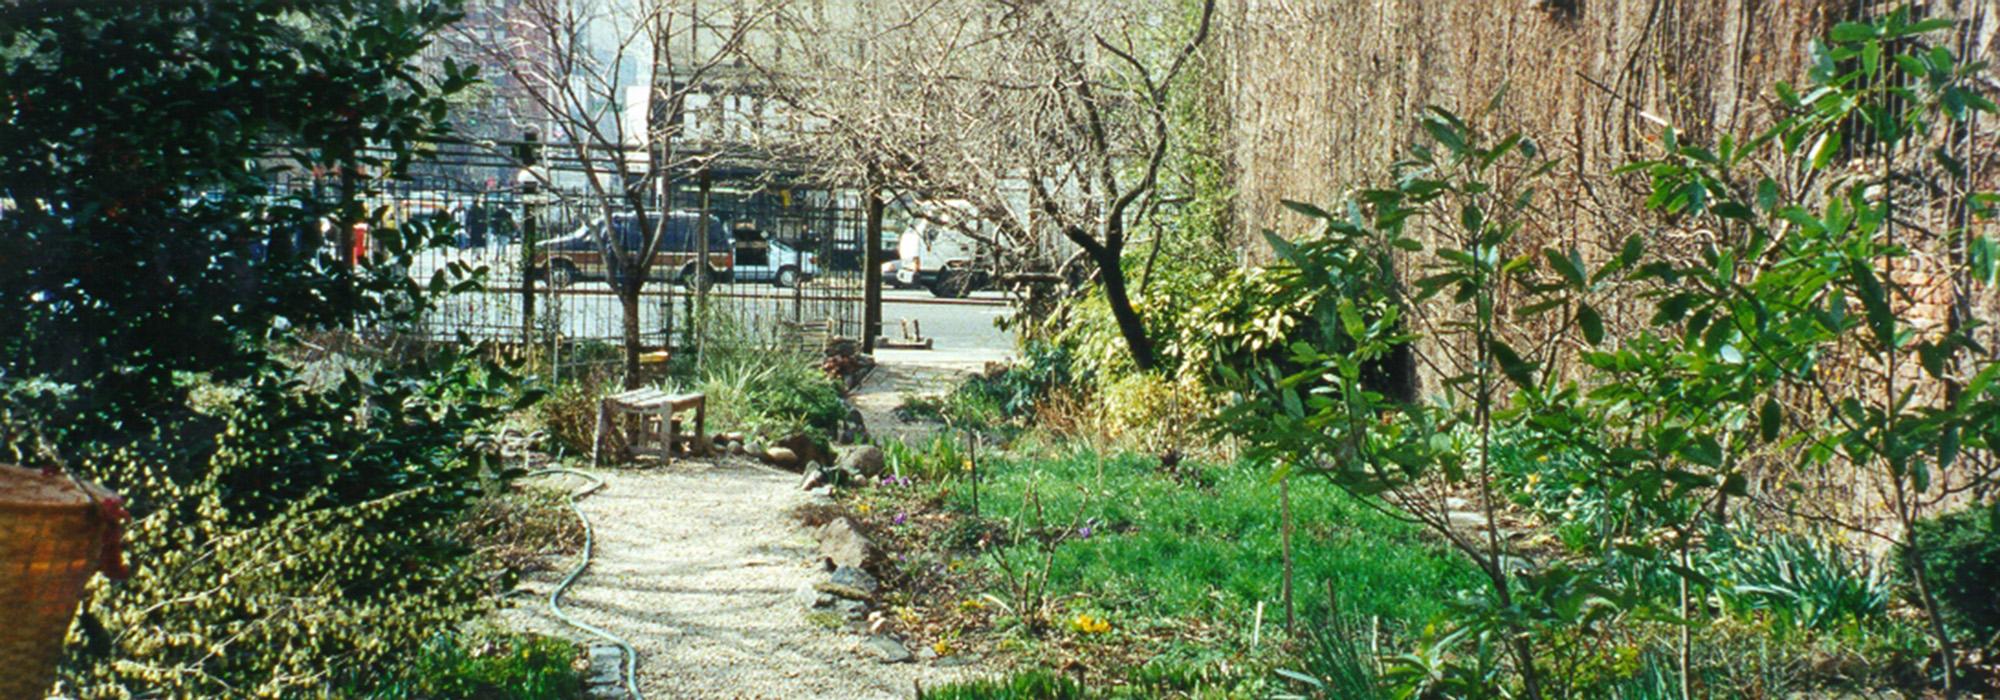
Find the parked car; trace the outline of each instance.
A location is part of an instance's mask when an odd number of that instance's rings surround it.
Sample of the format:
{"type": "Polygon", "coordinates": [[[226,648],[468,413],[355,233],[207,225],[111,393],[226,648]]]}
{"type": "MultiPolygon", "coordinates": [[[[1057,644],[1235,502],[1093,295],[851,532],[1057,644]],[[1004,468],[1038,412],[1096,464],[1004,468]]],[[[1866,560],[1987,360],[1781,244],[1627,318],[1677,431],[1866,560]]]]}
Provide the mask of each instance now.
{"type": "MultiPolygon", "coordinates": [[[[538,276],[553,286],[564,287],[584,279],[610,281],[605,245],[610,234],[603,218],[597,218],[567,235],[536,243],[534,255],[534,268],[538,276]]],[[[695,212],[676,211],[669,214],[656,255],[649,272],[649,279],[671,281],[692,287],[697,279],[698,240],[694,233],[701,215],[695,212]]],[[[734,267],[734,253],[730,235],[721,220],[711,215],[704,226],[708,236],[708,282],[712,284],[729,281],[734,267]]],[[[609,229],[616,232],[621,250],[638,253],[649,229],[640,228],[636,214],[619,214],[612,217],[609,229]]],[[[650,225],[658,227],[658,220],[651,220],[650,225]]]]}
{"type": "Polygon", "coordinates": [[[903,233],[898,243],[898,262],[894,275],[900,286],[928,288],[935,297],[960,298],[991,285],[990,274],[978,267],[983,247],[975,239],[955,229],[936,225],[926,220],[919,220],[903,233]]]}
{"type": "Polygon", "coordinates": [[[737,282],[769,282],[778,287],[793,287],[816,278],[821,274],[816,254],[808,253],[778,240],[771,240],[766,243],[762,260],[753,262],[740,255],[733,268],[732,279],[737,282]]]}

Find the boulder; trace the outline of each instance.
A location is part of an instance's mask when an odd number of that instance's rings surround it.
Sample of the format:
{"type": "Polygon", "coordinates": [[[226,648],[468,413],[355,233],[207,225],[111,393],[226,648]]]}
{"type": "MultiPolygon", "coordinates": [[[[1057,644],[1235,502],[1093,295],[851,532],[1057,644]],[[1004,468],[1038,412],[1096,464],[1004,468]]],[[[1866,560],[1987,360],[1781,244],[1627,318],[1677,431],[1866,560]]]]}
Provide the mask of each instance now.
{"type": "Polygon", "coordinates": [[[798,454],[792,450],[782,447],[771,447],[765,452],[764,459],[775,466],[783,468],[791,468],[799,463],[798,454]]]}
{"type": "Polygon", "coordinates": [[[836,599],[832,595],[818,590],[812,584],[802,584],[795,592],[795,598],[800,605],[809,610],[825,609],[833,606],[836,599]]]}
{"type": "Polygon", "coordinates": [[[872,445],[863,445],[850,448],[842,452],[837,467],[866,479],[874,478],[884,471],[886,463],[885,455],[879,448],[872,445]]]}
{"type": "Polygon", "coordinates": [[[825,471],[816,464],[809,464],[803,471],[803,476],[800,486],[802,490],[810,491],[828,484],[825,471]]]}
{"type": "Polygon", "coordinates": [[[871,600],[880,587],[879,582],[870,574],[858,568],[850,566],[841,566],[836,568],[827,580],[816,584],[816,589],[849,600],[862,601],[871,600]]]}
{"type": "Polygon", "coordinates": [[[836,569],[843,567],[859,569],[872,563],[877,553],[875,545],[866,536],[862,534],[850,519],[843,517],[832,520],[821,526],[816,534],[822,557],[832,562],[836,569]]]}
{"type": "Polygon", "coordinates": [[[888,664],[909,662],[914,658],[910,651],[902,644],[894,639],[885,635],[876,635],[870,637],[863,645],[865,649],[877,658],[880,662],[888,664]]]}
{"type": "Polygon", "coordinates": [[[777,441],[772,447],[785,449],[797,456],[797,460],[791,466],[795,468],[808,462],[817,462],[821,464],[833,464],[833,456],[818,440],[805,433],[798,433],[777,441]]]}
{"type": "Polygon", "coordinates": [[[858,622],[866,617],[867,605],[864,601],[841,598],[835,598],[832,603],[831,608],[834,613],[849,622],[858,622]]]}

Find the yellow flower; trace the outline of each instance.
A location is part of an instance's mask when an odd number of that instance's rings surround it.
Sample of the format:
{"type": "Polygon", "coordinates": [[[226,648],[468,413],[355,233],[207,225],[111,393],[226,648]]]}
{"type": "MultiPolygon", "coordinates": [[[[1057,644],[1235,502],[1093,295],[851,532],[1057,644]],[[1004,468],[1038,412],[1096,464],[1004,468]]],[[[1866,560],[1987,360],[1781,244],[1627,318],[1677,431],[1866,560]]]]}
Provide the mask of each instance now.
{"type": "Polygon", "coordinates": [[[961,467],[963,471],[971,471],[973,467],[973,461],[969,456],[962,459],[961,467]]]}
{"type": "Polygon", "coordinates": [[[872,505],[865,503],[856,505],[856,513],[863,515],[867,515],[872,509],[872,505]]]}
{"type": "Polygon", "coordinates": [[[1087,634],[1100,634],[1110,630],[1110,623],[1105,619],[1092,616],[1086,613],[1079,613],[1071,623],[1071,627],[1079,632],[1087,634]]]}
{"type": "Polygon", "coordinates": [[[932,647],[934,652],[939,656],[947,656],[951,654],[953,650],[951,645],[946,640],[937,640],[932,647]]]}
{"type": "Polygon", "coordinates": [[[967,598],[960,603],[960,609],[964,612],[973,612],[985,609],[985,603],[977,599],[967,598]]]}

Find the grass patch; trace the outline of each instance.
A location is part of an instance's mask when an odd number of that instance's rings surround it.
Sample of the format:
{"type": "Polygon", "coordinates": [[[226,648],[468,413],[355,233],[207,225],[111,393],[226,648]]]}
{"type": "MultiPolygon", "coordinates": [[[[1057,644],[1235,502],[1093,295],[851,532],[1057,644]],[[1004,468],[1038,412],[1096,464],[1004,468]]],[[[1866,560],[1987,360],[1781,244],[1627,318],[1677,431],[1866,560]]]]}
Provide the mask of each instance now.
{"type": "Polygon", "coordinates": [[[424,646],[403,671],[365,696],[377,700],[569,700],[583,697],[579,647],[568,641],[549,637],[495,632],[460,635],[441,635],[424,646]]]}
{"type": "MultiPolygon", "coordinates": [[[[1188,616],[1231,622],[1238,642],[1249,640],[1256,603],[1265,602],[1265,623],[1282,622],[1279,488],[1262,469],[1183,465],[1173,473],[1162,472],[1151,456],[1125,454],[1106,457],[1092,451],[1075,451],[1048,459],[1001,459],[982,466],[980,515],[1017,524],[1038,522],[1077,530],[1055,549],[1049,565],[1048,595],[1101,611],[1115,624],[1146,626],[1188,616]]],[[[1329,583],[1341,598],[1345,613],[1417,625],[1443,612],[1444,594],[1474,584],[1472,567],[1425,538],[1417,529],[1377,513],[1327,484],[1303,477],[1293,483],[1295,585],[1298,611],[1302,617],[1322,616],[1328,604],[1323,593],[1329,583]]],[[[972,511],[972,490],[960,488],[950,495],[951,508],[972,511]]],[[[1040,547],[1017,542],[1001,549],[997,557],[1019,558],[1040,547]]]]}
{"type": "MultiPolygon", "coordinates": [[[[987,653],[1082,680],[1084,696],[1050,695],[1053,677],[1030,675],[939,689],[926,697],[1254,697],[1266,695],[1272,668],[1296,650],[1284,627],[1278,487],[1264,470],[1183,462],[1167,470],[1151,455],[1068,448],[999,456],[980,454],[977,496],[962,466],[966,454],[933,447],[902,453],[901,477],[848,493],[842,501],[888,551],[886,603],[912,644],[939,644],[941,653],[987,653]]],[[[1452,593],[1475,584],[1475,570],[1415,528],[1370,509],[1324,482],[1301,478],[1293,483],[1296,604],[1302,632],[1329,614],[1328,585],[1340,599],[1340,610],[1388,636],[1410,631],[1441,617],[1452,593]]]]}

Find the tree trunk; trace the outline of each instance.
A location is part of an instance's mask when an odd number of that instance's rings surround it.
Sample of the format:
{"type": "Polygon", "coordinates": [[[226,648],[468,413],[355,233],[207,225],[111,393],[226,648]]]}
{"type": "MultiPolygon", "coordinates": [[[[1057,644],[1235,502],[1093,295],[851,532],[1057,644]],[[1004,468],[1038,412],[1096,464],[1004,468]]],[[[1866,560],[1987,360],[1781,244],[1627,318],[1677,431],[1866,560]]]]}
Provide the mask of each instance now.
{"type": "Polygon", "coordinates": [[[644,382],[640,370],[639,358],[641,349],[640,326],[640,300],[637,285],[621,285],[628,288],[621,288],[618,295],[622,311],[622,323],[624,376],[623,387],[628,390],[640,388],[644,382]]]}
{"type": "Polygon", "coordinates": [[[1127,292],[1125,275],[1121,265],[1119,250],[1106,250],[1103,254],[1095,256],[1102,278],[1102,285],[1106,300],[1130,351],[1136,367],[1142,371],[1150,371],[1157,366],[1153,344],[1142,319],[1133,307],[1127,292]]]}

